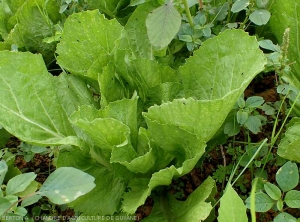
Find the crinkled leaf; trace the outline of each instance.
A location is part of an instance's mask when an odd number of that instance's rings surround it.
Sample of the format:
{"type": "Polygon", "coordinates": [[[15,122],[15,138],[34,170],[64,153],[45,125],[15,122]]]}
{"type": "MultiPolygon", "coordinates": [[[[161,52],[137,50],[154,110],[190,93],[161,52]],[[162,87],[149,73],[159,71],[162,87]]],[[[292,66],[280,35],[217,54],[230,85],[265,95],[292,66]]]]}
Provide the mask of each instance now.
{"type": "Polygon", "coordinates": [[[68,75],[64,73],[63,73],[56,77],[54,79],[54,83],[56,87],[56,90],[57,96],[63,108],[68,115],[69,116],[76,111],[77,111],[79,106],[86,105],[92,105],[97,108],[99,108],[99,105],[95,101],[91,91],[88,90],[87,84],[88,84],[84,79],[79,76],[72,75],[68,75]]]}
{"type": "Polygon", "coordinates": [[[174,6],[172,1],[170,1],[170,2],[159,7],[152,11],[148,16],[146,20],[146,24],[148,36],[151,43],[153,45],[159,48],[163,48],[167,46],[172,40],[175,36],[176,34],[179,30],[181,23],[181,16],[180,14],[174,6]]]}
{"type": "Polygon", "coordinates": [[[264,9],[259,9],[257,10],[256,10],[250,14],[249,19],[255,24],[259,26],[267,24],[270,19],[271,15],[269,11],[264,9]]]}
{"type": "Polygon", "coordinates": [[[122,144],[127,136],[123,137],[122,135],[129,135],[131,139],[127,142],[131,141],[134,146],[136,145],[138,129],[137,122],[137,97],[132,99],[125,99],[113,102],[103,109],[97,111],[94,107],[88,106],[84,106],[80,107],[79,111],[74,113],[71,118],[73,123],[83,129],[94,139],[95,145],[107,149],[111,149],[113,145],[117,145],[122,144]],[[99,131],[95,130],[99,127],[99,131]],[[97,128],[91,128],[92,126],[97,128]],[[103,132],[102,136],[100,132],[103,132]],[[113,130],[109,131],[108,129],[113,130]]]}
{"type": "Polygon", "coordinates": [[[91,0],[86,0],[87,4],[89,9],[98,9],[103,13],[109,15],[107,16],[115,17],[119,9],[120,9],[127,6],[129,3],[129,1],[127,0],[111,0],[107,1],[91,0]]]}
{"type": "Polygon", "coordinates": [[[170,82],[179,82],[179,77],[175,70],[171,69],[170,67],[164,66],[152,60],[145,59],[125,60],[124,62],[124,56],[120,54],[116,61],[116,69],[119,74],[129,85],[134,90],[138,89],[138,95],[145,101],[148,97],[149,90],[154,87],[158,86],[163,83],[170,82]]]}
{"type": "Polygon", "coordinates": [[[57,47],[57,52],[59,55],[57,59],[58,63],[64,68],[74,74],[86,76],[95,80],[98,80],[98,73],[102,73],[102,68],[107,65],[110,55],[113,51],[117,41],[121,36],[122,26],[115,20],[108,20],[96,10],[94,11],[89,11],[78,13],[76,13],[69,17],[64,25],[64,29],[61,40],[57,47]]]}
{"type": "Polygon", "coordinates": [[[293,120],[295,121],[293,125],[292,125],[286,130],[284,138],[280,141],[279,147],[277,152],[279,156],[280,156],[286,159],[300,163],[300,155],[299,150],[300,138],[299,133],[300,127],[300,123],[299,119],[295,118],[293,120]]]}
{"type": "Polygon", "coordinates": [[[69,121],[67,116],[56,95],[56,87],[52,76],[48,73],[41,56],[28,53],[21,53],[2,51],[0,54],[0,100],[2,101],[0,105],[0,116],[5,118],[0,118],[0,124],[8,131],[22,140],[31,143],[43,145],[66,144],[79,144],[80,142],[75,133],[69,121]]]}
{"type": "Polygon", "coordinates": [[[118,80],[116,72],[116,69],[113,63],[109,63],[106,67],[103,68],[103,70],[102,74],[99,74],[98,79],[99,84],[100,86],[101,100],[101,104],[103,107],[108,105],[108,103],[126,98],[129,93],[125,86],[118,80]]]}
{"type": "MultiPolygon", "coordinates": [[[[127,185],[131,188],[130,191],[125,193],[123,197],[124,201],[122,203],[122,208],[125,212],[130,213],[134,213],[138,207],[142,205],[155,187],[162,185],[170,185],[172,181],[173,177],[179,177],[191,171],[194,167],[197,162],[204,152],[205,144],[197,140],[197,146],[189,153],[191,157],[187,156],[185,161],[177,167],[173,166],[165,168],[153,174],[150,179],[146,178],[137,178],[130,180],[129,185],[127,185]]],[[[177,137],[179,133],[180,135],[180,130],[178,130],[177,137]]],[[[194,141],[190,141],[191,144],[194,141]]]]}
{"type": "Polygon", "coordinates": [[[209,177],[190,195],[186,201],[179,201],[174,198],[174,196],[169,195],[155,196],[154,202],[155,202],[154,206],[150,215],[146,217],[143,221],[147,222],[166,221],[164,222],[172,221],[176,222],[185,221],[197,222],[205,220],[208,216],[212,208],[211,204],[207,202],[207,199],[213,191],[215,185],[213,180],[209,177]]]}
{"type": "Polygon", "coordinates": [[[130,50],[132,54],[139,58],[145,58],[152,59],[154,58],[153,53],[153,47],[150,42],[147,33],[146,23],[146,19],[149,13],[154,9],[159,6],[155,1],[150,1],[146,3],[139,5],[133,12],[125,26],[124,31],[124,36],[121,40],[120,45],[121,48],[130,50]]]}
{"type": "Polygon", "coordinates": [[[229,183],[225,192],[220,200],[220,204],[218,220],[220,222],[226,222],[230,221],[235,222],[247,222],[248,220],[246,212],[246,208],[243,202],[243,201],[229,183]]]}
{"type": "Polygon", "coordinates": [[[79,197],[91,191],[95,187],[94,178],[90,175],[82,171],[72,167],[62,167],[57,169],[52,173],[48,177],[39,190],[38,194],[42,196],[46,196],[52,202],[56,204],[63,204],[71,202],[75,200],[79,197]]]}
{"type": "Polygon", "coordinates": [[[14,17],[16,24],[13,29],[9,34],[5,42],[9,45],[16,44],[19,48],[23,48],[28,51],[35,52],[40,52],[43,56],[47,64],[51,63],[54,59],[54,53],[56,45],[55,43],[49,44],[43,42],[43,38],[49,37],[53,35],[55,30],[54,25],[58,22],[60,18],[59,11],[59,3],[55,0],[50,0],[45,4],[45,0],[27,0],[17,11],[14,17]]]}
{"type": "Polygon", "coordinates": [[[31,183],[36,177],[37,176],[35,173],[31,172],[32,173],[26,173],[19,175],[18,175],[11,179],[9,181],[7,184],[6,191],[6,195],[10,195],[18,193],[24,191],[31,183]]]}
{"type": "MultiPolygon", "coordinates": [[[[194,55],[188,59],[185,65],[180,67],[179,71],[182,78],[186,96],[205,100],[212,100],[225,97],[232,93],[241,92],[238,96],[242,95],[243,88],[247,87],[256,74],[260,72],[266,62],[263,54],[259,48],[257,41],[255,37],[249,37],[248,34],[241,30],[226,30],[217,36],[204,42],[200,48],[194,52],[194,55]],[[243,45],[236,44],[234,43],[242,40],[243,45]]],[[[237,99],[233,101],[227,99],[227,103],[235,103],[237,99]]]]}
{"type": "Polygon", "coordinates": [[[293,162],[289,161],[286,163],[277,171],[276,176],[276,181],[283,192],[289,191],[297,186],[299,182],[299,171],[296,163],[291,163],[293,162]]]}
{"type": "MultiPolygon", "coordinates": [[[[132,189],[123,196],[124,199],[122,207],[125,212],[134,213],[138,206],[142,205],[153,189],[158,186],[163,185],[168,185],[172,182],[172,178],[181,176],[191,171],[199,159],[204,154],[205,143],[197,138],[196,136],[176,126],[168,125],[162,125],[153,120],[147,118],[148,129],[150,138],[156,143],[160,145],[160,147],[175,158],[174,164],[167,168],[167,165],[172,159],[167,162],[162,162],[162,165],[157,170],[161,169],[161,170],[152,174],[151,178],[138,178],[130,180],[129,187],[132,189]]],[[[166,158],[165,156],[161,158],[166,158]]]]}

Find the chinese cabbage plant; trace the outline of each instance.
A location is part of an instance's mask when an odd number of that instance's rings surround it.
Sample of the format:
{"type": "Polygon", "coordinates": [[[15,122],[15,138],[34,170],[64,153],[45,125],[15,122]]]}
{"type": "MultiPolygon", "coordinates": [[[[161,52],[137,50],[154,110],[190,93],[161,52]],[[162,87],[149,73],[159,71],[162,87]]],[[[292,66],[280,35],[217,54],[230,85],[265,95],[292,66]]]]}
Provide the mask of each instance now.
{"type": "Polygon", "coordinates": [[[57,46],[57,63],[66,71],[56,77],[49,74],[41,56],[27,52],[0,51],[0,124],[9,132],[22,140],[35,145],[63,145],[58,158],[57,167],[74,167],[94,176],[96,186],[92,191],[68,204],[84,215],[116,215],[124,211],[127,215],[134,214],[137,208],[143,204],[148,196],[152,195],[155,201],[152,213],[143,221],[190,221],[201,221],[208,217],[213,207],[211,203],[215,188],[214,181],[208,177],[186,201],[182,202],[167,194],[158,194],[157,187],[170,184],[173,178],[179,177],[191,171],[204,153],[206,144],[218,130],[239,97],[257,73],[262,71],[266,62],[255,38],[240,30],[228,30],[207,41],[177,70],[159,63],[152,54],[154,48],[144,39],[135,39],[134,34],[146,35],[146,26],[138,33],[133,27],[139,23],[133,16],[124,27],[114,19],[108,20],[96,10],[73,14],[66,20],[60,42],[57,46]],[[91,88],[99,92],[101,97],[100,102],[92,96],[91,88]]]}

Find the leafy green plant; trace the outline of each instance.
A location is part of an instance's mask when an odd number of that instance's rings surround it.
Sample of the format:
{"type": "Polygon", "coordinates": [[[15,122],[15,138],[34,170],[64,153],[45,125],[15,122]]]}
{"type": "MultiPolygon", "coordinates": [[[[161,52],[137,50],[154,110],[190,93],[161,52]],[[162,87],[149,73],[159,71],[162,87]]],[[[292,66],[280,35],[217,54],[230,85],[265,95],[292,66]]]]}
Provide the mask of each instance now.
{"type": "MultiPolygon", "coordinates": [[[[56,204],[64,204],[75,200],[79,197],[91,191],[95,186],[93,177],[77,169],[69,167],[63,167],[51,173],[42,186],[39,187],[39,183],[34,180],[37,175],[34,173],[26,173],[18,175],[10,179],[7,184],[1,186],[0,195],[1,193],[0,202],[1,200],[0,214],[4,218],[7,216],[19,216],[24,217],[27,213],[25,207],[36,203],[42,196],[46,196],[52,202],[56,204]]],[[[8,166],[4,160],[0,160],[0,182],[3,183],[6,174],[8,170],[8,166]]]]}
{"type": "MultiPolygon", "coordinates": [[[[285,205],[290,208],[300,208],[300,191],[293,190],[299,183],[299,170],[296,164],[289,161],[282,166],[276,173],[276,181],[278,186],[269,182],[264,182],[261,190],[257,190],[255,194],[255,212],[266,212],[275,207],[275,209],[281,212],[281,213],[277,215],[274,219],[275,222],[284,221],[296,221],[298,220],[286,212],[283,212],[287,209],[283,207],[285,205]]],[[[246,201],[247,208],[250,208],[251,196],[246,201]]]]}
{"type": "MultiPolygon", "coordinates": [[[[269,9],[279,15],[278,2],[262,0],[211,1],[117,0],[104,1],[92,0],[38,0],[16,1],[2,0],[0,32],[2,39],[0,57],[0,124],[6,129],[0,132],[16,136],[24,142],[20,150],[28,161],[39,147],[55,147],[57,170],[73,167],[93,176],[96,186],[92,191],[67,204],[82,216],[113,215],[133,215],[150,195],[154,200],[153,212],[142,221],[202,221],[208,218],[214,206],[215,182],[210,176],[184,201],[180,201],[182,184],[177,187],[178,192],[174,195],[160,193],[177,178],[190,172],[205,152],[206,143],[216,144],[214,136],[220,129],[233,106],[236,114],[225,127],[227,135],[236,135],[241,129],[248,134],[245,150],[249,155],[234,147],[228,151],[236,165],[218,166],[213,175],[214,179],[224,183],[226,176],[231,172],[219,211],[219,221],[247,221],[246,208],[233,186],[238,186],[243,190],[243,174],[247,168],[260,168],[275,156],[266,154],[264,144],[253,148],[249,132],[258,133],[266,120],[260,111],[273,116],[279,108],[264,101],[261,97],[239,98],[256,74],[262,71],[280,71],[283,82],[277,89],[282,95],[282,105],[286,95],[293,101],[297,101],[298,93],[297,84],[291,84],[291,71],[295,73],[295,68],[289,61],[295,61],[287,54],[287,43],[280,47],[267,40],[258,41],[243,31],[257,32],[251,25],[265,26],[270,18],[269,9]],[[55,77],[48,73],[53,65],[57,72],[55,77]],[[258,46],[272,52],[263,55],[258,46]],[[245,166],[243,170],[238,170],[239,165],[245,166]]],[[[283,139],[279,145],[278,154],[286,158],[299,161],[298,156],[292,154],[297,148],[298,138],[295,132],[298,128],[298,121],[295,117],[290,123],[283,139]]],[[[276,115],[269,152],[280,134],[274,134],[280,118],[276,115]]],[[[270,28],[276,29],[276,25],[271,18],[270,28]]],[[[294,32],[290,40],[295,43],[294,32]]],[[[281,132],[288,117],[282,123],[281,132]]],[[[259,38],[267,33],[260,32],[259,38]]]]}
{"type": "Polygon", "coordinates": [[[224,133],[230,136],[232,136],[236,135],[240,132],[241,128],[239,127],[241,127],[248,130],[256,135],[259,131],[260,133],[261,126],[265,124],[267,120],[266,117],[262,116],[257,110],[258,108],[268,110],[267,114],[272,114],[274,113],[269,109],[273,108],[269,106],[267,107],[261,105],[264,103],[264,99],[262,97],[258,96],[253,96],[248,98],[247,98],[246,102],[243,97],[240,97],[237,102],[235,107],[236,111],[236,117],[232,120],[234,121],[227,122],[224,127],[224,133]]]}
{"type": "MultiPolygon", "coordinates": [[[[130,18],[124,28],[115,20],[107,20],[97,10],[72,14],[66,21],[61,39],[57,47],[57,61],[62,68],[72,75],[63,73],[57,77],[49,76],[41,56],[28,53],[2,51],[0,88],[3,102],[0,107],[1,123],[7,130],[22,140],[32,144],[43,146],[52,145],[73,145],[60,151],[57,162],[58,167],[76,167],[95,177],[96,188],[86,195],[68,204],[83,215],[117,215],[121,210],[132,215],[156,187],[170,184],[173,177],[179,177],[191,171],[205,151],[205,145],[220,127],[239,96],[256,74],[262,70],[265,63],[265,58],[259,49],[256,39],[240,30],[229,30],[212,39],[205,41],[199,50],[176,71],[144,56],[153,51],[151,45],[143,45],[143,48],[135,48],[136,41],[150,41],[132,38],[132,25],[140,22],[130,18]],[[100,104],[95,101],[87,85],[92,85],[101,96],[100,104]],[[232,43],[233,39],[244,42],[243,47],[232,43]],[[18,125],[11,125],[12,120],[18,121],[18,125]],[[35,104],[33,109],[26,104],[35,104]],[[24,132],[23,127],[32,129],[24,132]],[[99,203],[98,196],[104,197],[99,203]],[[227,63],[231,65],[224,68],[227,63]]],[[[164,215],[165,220],[191,220],[191,214],[195,221],[204,220],[213,207],[207,201],[213,193],[214,181],[209,177],[186,201],[187,205],[176,210],[171,206],[184,204],[170,197],[158,198],[154,205],[153,212],[148,218],[152,219],[163,213],[159,211],[161,204],[168,205],[169,217],[164,215]],[[191,211],[191,209],[201,209],[201,211],[191,211]]],[[[143,28],[139,34],[146,34],[143,28]]]]}
{"type": "Polygon", "coordinates": [[[25,161],[27,162],[31,161],[35,154],[41,154],[41,155],[49,153],[49,149],[45,148],[47,147],[33,146],[32,145],[22,142],[21,143],[17,148],[16,151],[17,151],[16,154],[19,155],[23,156],[25,161]]]}

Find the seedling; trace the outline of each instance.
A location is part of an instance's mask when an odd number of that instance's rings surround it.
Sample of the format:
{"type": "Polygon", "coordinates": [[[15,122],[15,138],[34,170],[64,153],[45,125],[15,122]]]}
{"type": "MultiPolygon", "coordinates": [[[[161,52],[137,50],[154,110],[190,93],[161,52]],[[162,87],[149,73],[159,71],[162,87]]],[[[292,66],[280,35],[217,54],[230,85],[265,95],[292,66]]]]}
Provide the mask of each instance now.
{"type": "MultiPolygon", "coordinates": [[[[263,181],[262,182],[260,187],[256,188],[257,192],[255,194],[255,212],[268,212],[271,208],[280,212],[274,219],[274,222],[284,221],[283,218],[287,218],[291,221],[296,221],[298,220],[286,212],[285,206],[289,208],[300,208],[300,191],[296,190],[292,190],[299,184],[299,170],[296,163],[289,161],[282,166],[276,173],[276,179],[277,185],[273,184],[269,182],[263,181]]],[[[250,210],[251,200],[251,196],[246,201],[246,205],[250,210]]]]}

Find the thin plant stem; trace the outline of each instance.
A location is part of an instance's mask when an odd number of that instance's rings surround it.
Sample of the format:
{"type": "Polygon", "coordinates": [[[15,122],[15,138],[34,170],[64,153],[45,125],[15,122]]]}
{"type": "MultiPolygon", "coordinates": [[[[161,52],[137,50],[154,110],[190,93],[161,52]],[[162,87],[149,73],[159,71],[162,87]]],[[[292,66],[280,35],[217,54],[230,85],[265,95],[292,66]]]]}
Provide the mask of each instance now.
{"type": "Polygon", "coordinates": [[[265,139],[255,153],[247,164],[237,177],[233,182],[232,185],[233,186],[244,172],[252,162],[253,160],[257,155],[260,151],[261,149],[267,141],[267,139],[265,139]]]}
{"type": "Polygon", "coordinates": [[[192,28],[194,28],[194,25],[192,17],[189,9],[188,2],[187,0],[182,0],[183,5],[184,3],[185,10],[189,23],[192,28]]]}
{"type": "MultiPolygon", "coordinates": [[[[226,158],[222,144],[221,146],[220,144],[220,148],[223,160],[223,166],[226,167],[226,158]]],[[[224,190],[225,182],[225,177],[222,182],[222,190],[224,190]]]]}
{"type": "Polygon", "coordinates": [[[199,2],[199,10],[202,11],[203,7],[203,0],[198,0],[199,2]]]}
{"type": "Polygon", "coordinates": [[[255,196],[257,184],[258,178],[255,178],[253,181],[250,197],[250,204],[251,220],[252,222],[256,222],[256,218],[255,203],[255,196]]]}

